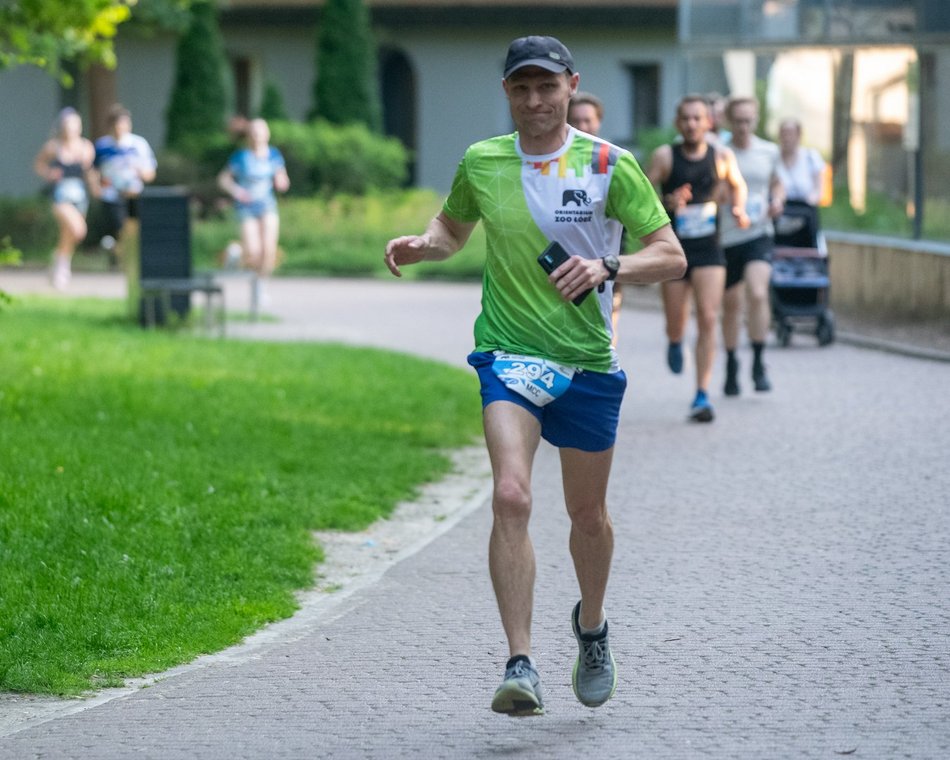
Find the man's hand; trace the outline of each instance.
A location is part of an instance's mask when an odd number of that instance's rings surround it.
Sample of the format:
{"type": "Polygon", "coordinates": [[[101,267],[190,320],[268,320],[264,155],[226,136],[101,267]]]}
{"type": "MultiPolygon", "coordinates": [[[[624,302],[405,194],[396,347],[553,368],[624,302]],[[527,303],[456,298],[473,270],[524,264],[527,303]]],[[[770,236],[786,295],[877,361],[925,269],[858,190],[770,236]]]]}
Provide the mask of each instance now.
{"type": "Polygon", "coordinates": [[[663,204],[668,212],[673,213],[681,209],[691,201],[693,197],[692,191],[690,183],[685,183],[663,197],[663,204]]]}
{"type": "Polygon", "coordinates": [[[428,244],[424,236],[403,236],[391,240],[387,243],[385,255],[385,262],[390,271],[397,277],[403,276],[398,266],[414,264],[424,260],[428,244]]]}
{"type": "Polygon", "coordinates": [[[608,279],[609,274],[601,259],[585,259],[579,256],[572,256],[549,275],[548,279],[556,287],[563,298],[568,301],[572,301],[589,290],[596,288],[608,279]]]}
{"type": "Polygon", "coordinates": [[[777,218],[783,214],[785,204],[783,199],[779,197],[771,197],[769,204],[769,217],[773,219],[777,218]]]}
{"type": "Polygon", "coordinates": [[[743,206],[733,206],[731,212],[737,226],[741,229],[745,229],[750,226],[751,222],[743,206]]]}

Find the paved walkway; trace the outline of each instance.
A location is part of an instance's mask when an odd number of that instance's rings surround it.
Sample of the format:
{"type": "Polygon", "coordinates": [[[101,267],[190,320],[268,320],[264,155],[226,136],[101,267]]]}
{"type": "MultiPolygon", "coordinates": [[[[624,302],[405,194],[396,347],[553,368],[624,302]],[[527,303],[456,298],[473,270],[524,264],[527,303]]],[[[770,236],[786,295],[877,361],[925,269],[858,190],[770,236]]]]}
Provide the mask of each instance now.
{"type": "MultiPolygon", "coordinates": [[[[950,756],[950,469],[949,364],[837,344],[821,349],[807,339],[768,354],[775,392],[730,399],[712,393],[719,419],[707,427],[685,423],[692,381],[666,371],[660,314],[652,310],[625,310],[619,347],[630,380],[609,494],[618,542],[607,607],[621,679],[615,699],[597,711],[584,708],[571,695],[570,674],[575,648],[567,618],[577,595],[569,558],[556,452],[542,445],[534,472],[536,506],[532,526],[538,559],[534,650],[546,691],[547,715],[514,721],[487,709],[506,655],[485,565],[490,508],[477,488],[441,535],[341,597],[308,595],[301,615],[230,652],[178,670],[144,688],[113,693],[13,725],[0,738],[0,758],[468,758],[513,757],[774,758],[944,758],[950,756]]],[[[478,288],[466,285],[297,280],[274,284],[274,309],[288,321],[235,326],[232,334],[271,338],[337,339],[411,350],[461,365],[469,346],[478,288]]],[[[0,714],[23,707],[9,698],[0,702],[0,714]]]]}

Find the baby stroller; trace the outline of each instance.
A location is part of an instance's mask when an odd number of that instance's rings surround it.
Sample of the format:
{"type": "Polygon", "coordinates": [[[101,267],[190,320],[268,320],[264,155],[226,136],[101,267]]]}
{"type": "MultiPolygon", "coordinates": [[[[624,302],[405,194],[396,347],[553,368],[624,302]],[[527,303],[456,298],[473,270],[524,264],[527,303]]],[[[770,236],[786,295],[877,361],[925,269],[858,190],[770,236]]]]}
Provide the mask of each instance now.
{"type": "Polygon", "coordinates": [[[789,345],[796,327],[810,327],[822,347],[831,344],[835,336],[835,318],[829,306],[830,285],[827,250],[823,236],[819,230],[817,209],[803,202],[789,201],[782,215],[775,220],[775,246],[770,287],[770,298],[774,327],[778,341],[784,348],[789,345]]]}

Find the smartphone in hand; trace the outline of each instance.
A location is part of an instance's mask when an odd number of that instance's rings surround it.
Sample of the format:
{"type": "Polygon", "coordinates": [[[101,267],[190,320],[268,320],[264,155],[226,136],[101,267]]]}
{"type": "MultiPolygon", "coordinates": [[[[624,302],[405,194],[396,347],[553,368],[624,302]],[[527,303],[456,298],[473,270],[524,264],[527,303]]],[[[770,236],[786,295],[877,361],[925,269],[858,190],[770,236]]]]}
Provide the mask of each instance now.
{"type": "MultiPolygon", "coordinates": [[[[554,241],[548,245],[546,249],[541,253],[537,260],[544,271],[550,274],[562,264],[569,259],[569,255],[565,250],[558,242],[554,241]]],[[[578,307],[590,293],[593,289],[589,289],[573,299],[573,303],[578,307]]]]}

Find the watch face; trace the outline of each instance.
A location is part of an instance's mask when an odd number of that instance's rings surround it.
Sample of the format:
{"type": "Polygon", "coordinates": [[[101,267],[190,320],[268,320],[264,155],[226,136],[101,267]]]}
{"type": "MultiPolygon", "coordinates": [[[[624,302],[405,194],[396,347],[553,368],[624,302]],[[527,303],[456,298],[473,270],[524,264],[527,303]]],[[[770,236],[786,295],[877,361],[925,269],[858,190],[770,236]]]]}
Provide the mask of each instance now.
{"type": "Polygon", "coordinates": [[[609,273],[609,279],[615,279],[620,267],[620,262],[618,257],[614,255],[608,255],[603,258],[603,262],[609,273]]]}

